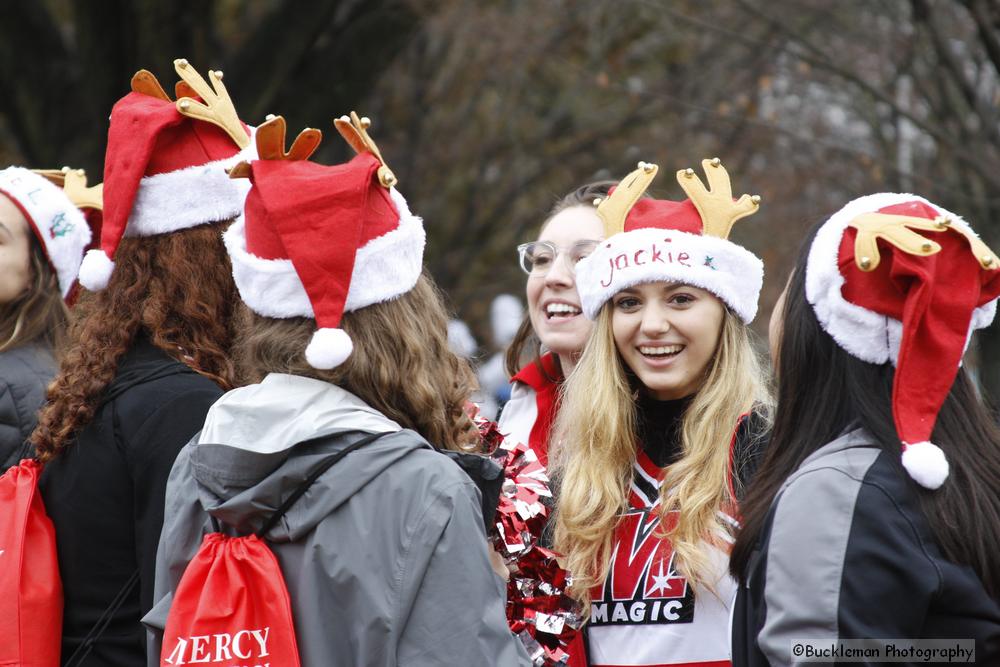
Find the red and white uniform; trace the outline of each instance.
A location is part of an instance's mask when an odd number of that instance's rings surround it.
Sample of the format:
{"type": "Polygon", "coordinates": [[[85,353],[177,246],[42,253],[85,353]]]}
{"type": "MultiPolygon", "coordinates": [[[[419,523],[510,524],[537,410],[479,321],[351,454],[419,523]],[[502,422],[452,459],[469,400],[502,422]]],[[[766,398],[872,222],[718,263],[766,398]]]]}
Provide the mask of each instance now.
{"type": "MultiPolygon", "coordinates": [[[[590,667],[648,667],[679,666],[719,667],[730,665],[729,614],[738,585],[728,574],[728,554],[718,546],[708,547],[717,578],[715,594],[699,587],[697,597],[692,585],[675,571],[672,544],[657,536],[660,522],[656,512],[664,469],[659,468],[640,450],[635,464],[628,509],[616,529],[609,576],[605,584],[593,590],[591,616],[587,626],[586,637],[590,667]]],[[[677,522],[677,511],[668,513],[663,521],[677,522]]],[[[723,514],[726,521],[735,521],[731,515],[723,514]]]]}
{"type": "Polygon", "coordinates": [[[561,374],[558,369],[555,356],[548,352],[539,359],[545,373],[533,362],[525,366],[512,379],[513,386],[510,399],[505,405],[498,421],[499,431],[515,442],[522,442],[530,447],[543,465],[547,465],[547,457],[550,431],[556,415],[561,374]]]}

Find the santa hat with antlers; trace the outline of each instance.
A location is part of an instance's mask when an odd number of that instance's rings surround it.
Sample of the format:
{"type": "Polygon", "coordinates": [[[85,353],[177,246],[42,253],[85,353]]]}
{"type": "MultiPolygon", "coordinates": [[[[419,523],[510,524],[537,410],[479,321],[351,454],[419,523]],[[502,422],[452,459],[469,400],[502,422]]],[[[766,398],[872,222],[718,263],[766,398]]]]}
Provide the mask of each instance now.
{"type": "Polygon", "coordinates": [[[6,196],[21,211],[42,247],[57,279],[63,299],[70,300],[84,253],[91,242],[94,230],[99,230],[102,204],[101,185],[88,188],[86,175],[83,169],[40,170],[34,171],[19,167],[9,167],[0,171],[0,193],[6,196]]]}
{"type": "Polygon", "coordinates": [[[274,116],[257,128],[256,142],[260,159],[234,166],[231,177],[249,177],[253,185],[246,201],[245,213],[223,236],[232,262],[234,278],[242,299],[255,313],[272,318],[309,317],[319,326],[305,352],[307,363],[318,369],[331,369],[343,363],[354,349],[350,337],[339,327],[343,313],[395,298],[413,289],[421,273],[425,235],[421,220],[410,213],[407,203],[394,187],[396,179],[366,131],[371,122],[353,113],[334,121],[339,132],[359,154],[350,162],[333,166],[318,165],[307,160],[322,139],[319,130],[305,129],[285,153],[285,120],[274,116]]]}
{"type": "Polygon", "coordinates": [[[148,236],[169,233],[200,225],[234,218],[241,212],[248,187],[244,182],[230,180],[225,170],[240,161],[254,157],[250,129],[239,119],[222,81],[222,71],[209,71],[210,86],[183,58],[174,61],[175,70],[182,80],[176,86],[177,101],[172,101],[152,74],[144,70],[133,76],[130,93],[116,103],[112,111],[105,165],[105,205],[100,248],[88,252],[80,271],[80,283],[89,290],[105,288],[114,269],[113,257],[123,236],[148,236]]]}
{"type": "Polygon", "coordinates": [[[988,326],[994,317],[1000,289],[1000,261],[959,216],[913,194],[879,193],[851,201],[821,226],[810,248],[806,273],[806,295],[825,331],[849,354],[871,364],[895,364],[892,400],[895,428],[903,445],[902,462],[909,475],[923,487],[936,490],[948,476],[949,468],[944,452],[930,441],[937,416],[953,384],[973,330],[988,326]]]}
{"type": "Polygon", "coordinates": [[[755,255],[727,238],[734,222],[759,210],[759,197],[744,195],[734,202],[728,173],[717,158],[702,161],[710,189],[705,186],[692,169],[678,170],[676,178],[690,198],[682,202],[642,197],[659,170],[656,164],[640,162],[637,169],[623,179],[596,208],[604,223],[605,238],[590,256],[579,262],[576,268],[576,282],[583,310],[588,318],[595,319],[604,303],[621,290],[638,284],[661,281],[678,282],[705,289],[718,297],[745,323],[751,322],[756,314],[763,277],[763,264],[755,255]]]}

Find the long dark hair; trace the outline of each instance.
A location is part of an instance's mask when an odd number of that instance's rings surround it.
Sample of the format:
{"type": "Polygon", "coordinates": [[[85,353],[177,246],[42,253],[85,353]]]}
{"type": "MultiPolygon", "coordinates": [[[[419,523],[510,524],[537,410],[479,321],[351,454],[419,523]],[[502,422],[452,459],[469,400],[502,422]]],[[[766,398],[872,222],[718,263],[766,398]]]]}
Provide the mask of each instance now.
{"type": "MultiPolygon", "coordinates": [[[[730,569],[735,577],[746,582],[749,560],[764,526],[771,505],[782,483],[796,470],[807,456],[856,425],[865,429],[905,476],[900,460],[901,444],[893,423],[891,396],[894,371],[892,364],[874,365],[858,360],[842,349],[822,328],[805,296],[805,265],[815,230],[805,242],[788,285],[784,306],[783,329],[777,363],[778,392],[774,425],[767,453],[741,507],[742,527],[731,554],[730,569]]],[[[929,491],[913,484],[939,548],[950,561],[970,566],[978,575],[989,595],[1000,599],[1000,432],[963,367],[939,414],[931,439],[945,451],[950,465],[950,476],[939,490],[929,491]]]]}
{"type": "MultiPolygon", "coordinates": [[[[541,364],[541,343],[532,327],[529,314],[525,314],[524,319],[507,349],[505,356],[505,368],[509,376],[513,376],[522,368],[524,357],[529,356],[547,378],[548,374],[541,364]]],[[[540,229],[539,234],[555,215],[568,208],[575,206],[594,206],[594,199],[606,197],[610,189],[616,185],[618,181],[604,180],[584,184],[557,200],[546,217],[540,229]]],[[[557,356],[556,360],[557,368],[561,374],[557,356]]],[[[558,378],[548,378],[553,381],[558,378]]]]}

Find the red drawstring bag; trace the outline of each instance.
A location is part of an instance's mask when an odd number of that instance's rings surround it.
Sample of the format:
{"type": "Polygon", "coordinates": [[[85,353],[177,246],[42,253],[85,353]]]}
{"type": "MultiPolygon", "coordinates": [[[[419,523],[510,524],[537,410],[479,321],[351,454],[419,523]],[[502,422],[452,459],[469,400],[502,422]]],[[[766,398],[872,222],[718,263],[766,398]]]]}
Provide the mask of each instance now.
{"type": "Polygon", "coordinates": [[[57,557],[54,527],[45,510],[38,486],[43,466],[35,460],[25,459],[0,476],[0,667],[59,667],[60,661],[63,609],[63,595],[57,557]]]}
{"type": "Polygon", "coordinates": [[[216,531],[206,535],[199,550],[182,575],[173,599],[165,627],[160,658],[161,667],[209,665],[273,665],[277,667],[300,667],[300,663],[289,596],[279,564],[273,553],[262,539],[322,474],[349,453],[385,435],[377,432],[363,437],[331,457],[309,475],[269,518],[255,535],[233,538],[216,531]]]}
{"type": "Polygon", "coordinates": [[[288,592],[277,560],[267,545],[256,536],[229,537],[220,533],[206,534],[199,550],[184,572],[174,597],[164,633],[160,661],[161,667],[208,665],[279,665],[283,667],[299,667],[300,663],[288,592]]]}

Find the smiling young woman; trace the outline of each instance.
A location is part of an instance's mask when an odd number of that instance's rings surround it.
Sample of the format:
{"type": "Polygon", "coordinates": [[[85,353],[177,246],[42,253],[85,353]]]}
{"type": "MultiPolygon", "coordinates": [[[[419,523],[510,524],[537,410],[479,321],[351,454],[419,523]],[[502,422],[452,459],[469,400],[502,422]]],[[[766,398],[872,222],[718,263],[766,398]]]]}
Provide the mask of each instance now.
{"type": "Polygon", "coordinates": [[[594,200],[606,196],[612,181],[583,185],[557,202],[543,226],[537,240],[518,247],[521,268],[528,274],[526,289],[528,314],[507,351],[507,371],[512,378],[511,396],[499,419],[500,429],[514,440],[529,445],[543,464],[547,463],[550,429],[557,411],[558,393],[564,379],[573,369],[591,331],[592,324],[582,313],[575,280],[575,266],[592,251],[603,236],[603,225],[595,210],[594,200]],[[528,349],[533,357],[527,365],[520,366],[528,349]]]}
{"type": "Polygon", "coordinates": [[[708,291],[681,283],[656,282],[641,284],[623,290],[613,297],[612,330],[617,350],[625,363],[651,398],[662,401],[682,399],[695,393],[702,383],[705,369],[715,353],[726,307],[708,291]]]}
{"type": "Polygon", "coordinates": [[[763,269],[759,259],[725,238],[733,221],[757,210],[749,196],[734,204],[725,171],[715,162],[705,165],[713,191],[693,187],[693,175],[678,174],[694,201],[676,202],[641,197],[658,169],[642,162],[596,210],[605,225],[605,239],[576,269],[583,313],[595,322],[593,332],[566,386],[554,433],[551,459],[560,494],[554,518],[554,545],[574,577],[574,595],[588,606],[589,620],[582,637],[571,650],[572,665],[729,665],[728,616],[736,585],[727,573],[728,550],[738,515],[736,505],[752,473],[766,429],[769,400],[747,327],[756,311],[763,269]],[[720,205],[705,205],[712,195],[720,205]]]}

